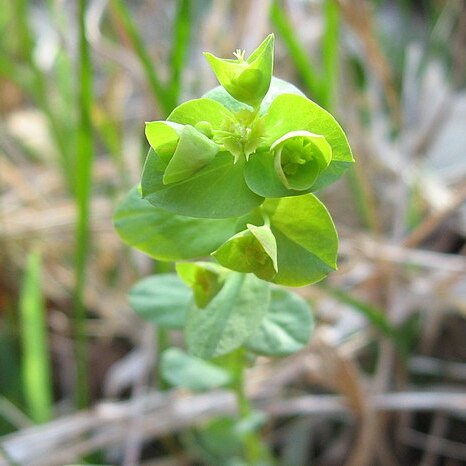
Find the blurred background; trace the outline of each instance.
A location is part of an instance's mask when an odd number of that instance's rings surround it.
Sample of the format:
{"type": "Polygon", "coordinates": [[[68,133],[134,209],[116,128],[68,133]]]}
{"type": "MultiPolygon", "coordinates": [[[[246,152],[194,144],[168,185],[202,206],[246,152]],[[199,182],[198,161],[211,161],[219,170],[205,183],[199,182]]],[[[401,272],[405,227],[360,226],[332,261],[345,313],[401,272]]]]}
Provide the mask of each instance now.
{"type": "Polygon", "coordinates": [[[339,270],[322,283],[296,290],[312,304],[317,327],[310,345],[297,354],[281,360],[259,359],[248,375],[248,393],[269,416],[263,432],[282,466],[385,465],[459,466],[466,464],[466,89],[466,2],[462,0],[209,0],[2,0],[0,10],[0,465],[49,466],[73,463],[158,466],[233,464],[214,455],[223,441],[221,429],[201,430],[212,416],[234,412],[233,400],[220,391],[204,394],[169,389],[157,378],[159,349],[181,340],[179,335],[160,332],[132,311],[125,294],[134,282],[151,272],[170,270],[170,265],[156,263],[123,245],[114,232],[111,217],[116,202],[138,180],[148,147],[143,134],[145,121],[163,119],[179,103],[199,96],[217,83],[200,52],[204,50],[228,58],[237,47],[250,52],[270,32],[276,33],[275,75],[293,82],[311,98],[335,115],[347,133],[357,164],[342,180],[319,194],[334,217],[341,240],[339,270]]]}

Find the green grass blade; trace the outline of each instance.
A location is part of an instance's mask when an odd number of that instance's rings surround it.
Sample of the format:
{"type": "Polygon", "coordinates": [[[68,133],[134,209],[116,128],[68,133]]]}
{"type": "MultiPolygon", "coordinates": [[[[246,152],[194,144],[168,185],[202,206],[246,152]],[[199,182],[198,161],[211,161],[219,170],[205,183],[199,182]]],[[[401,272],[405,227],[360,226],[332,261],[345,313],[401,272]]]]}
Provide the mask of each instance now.
{"type": "Polygon", "coordinates": [[[22,368],[23,389],[29,416],[36,423],[46,422],[52,418],[52,387],[50,365],[48,350],[45,310],[41,288],[41,257],[39,253],[35,252],[29,255],[27,267],[22,286],[20,301],[20,315],[22,350],[23,357],[22,368]]]}
{"type": "Polygon", "coordinates": [[[335,0],[325,0],[324,7],[325,29],[322,43],[323,57],[323,75],[321,83],[322,99],[322,105],[329,110],[332,109],[334,103],[333,100],[338,77],[338,46],[340,26],[340,13],[339,8],[335,0]]]}
{"type": "Polygon", "coordinates": [[[86,313],[84,299],[84,293],[86,281],[86,266],[89,250],[90,237],[89,233],[90,199],[92,182],[93,142],[91,115],[93,94],[92,87],[92,67],[85,27],[86,0],[79,0],[79,123],[77,139],[76,178],[75,190],[78,215],[76,227],[76,248],[75,267],[76,283],[74,299],[74,307],[77,374],[77,389],[76,398],[77,406],[81,408],[86,406],[88,402],[87,361],[87,355],[85,325],[86,313]]]}
{"type": "Polygon", "coordinates": [[[171,69],[171,93],[176,106],[178,102],[181,89],[182,73],[184,68],[186,55],[188,51],[190,41],[191,23],[191,0],[178,0],[178,9],[174,25],[173,46],[170,59],[171,69]]]}
{"type": "MultiPolygon", "coordinates": [[[[60,120],[56,115],[50,103],[45,76],[37,66],[33,55],[34,47],[34,38],[30,27],[28,18],[29,12],[28,8],[30,4],[29,0],[19,0],[14,3],[13,16],[14,14],[15,30],[17,30],[19,51],[31,75],[31,79],[26,81],[21,77],[18,83],[32,96],[38,106],[43,112],[48,120],[50,128],[59,152],[61,159],[61,163],[69,186],[72,190],[71,161],[68,140],[65,133],[62,130],[62,125],[60,120]],[[23,85],[27,83],[27,88],[23,85]]],[[[17,65],[15,60],[11,60],[11,64],[15,69],[17,65]]],[[[11,74],[18,76],[21,74],[19,70],[11,74]]]]}
{"type": "Polygon", "coordinates": [[[128,8],[123,0],[112,0],[111,4],[127,35],[130,40],[136,54],[140,61],[146,76],[151,91],[155,99],[159,105],[164,117],[169,114],[176,104],[176,102],[171,92],[167,91],[158,76],[149,54],[140,35],[128,8]]]}
{"type": "Polygon", "coordinates": [[[271,5],[270,12],[270,18],[278,33],[281,40],[283,41],[305,87],[309,94],[321,104],[323,96],[320,84],[319,74],[312,64],[306,52],[301,43],[297,39],[294,28],[278,0],[274,0],[271,5]]]}

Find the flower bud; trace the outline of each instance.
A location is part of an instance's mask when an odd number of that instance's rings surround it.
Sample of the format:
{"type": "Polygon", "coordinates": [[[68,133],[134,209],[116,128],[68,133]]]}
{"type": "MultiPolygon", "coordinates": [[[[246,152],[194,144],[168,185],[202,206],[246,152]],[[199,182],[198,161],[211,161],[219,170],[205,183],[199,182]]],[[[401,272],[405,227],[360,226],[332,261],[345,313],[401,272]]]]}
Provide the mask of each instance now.
{"type": "Polygon", "coordinates": [[[218,153],[219,147],[205,135],[189,124],[184,126],[176,123],[158,121],[146,123],[146,136],[151,146],[156,152],[160,160],[164,171],[163,182],[165,184],[175,183],[187,179],[214,159],[215,155],[218,153]]]}
{"type": "Polygon", "coordinates": [[[271,150],[274,155],[274,165],[275,171],[283,184],[287,189],[304,190],[310,189],[322,171],[325,170],[332,160],[332,149],[325,137],[311,133],[307,131],[294,131],[286,134],[274,142],[271,147],[271,150]]]}
{"type": "Polygon", "coordinates": [[[220,83],[230,95],[239,101],[245,103],[254,107],[258,106],[268,91],[272,77],[273,63],[274,35],[270,34],[249,57],[248,59],[244,59],[244,51],[238,50],[235,53],[236,59],[220,59],[209,53],[204,54],[220,83]]]}

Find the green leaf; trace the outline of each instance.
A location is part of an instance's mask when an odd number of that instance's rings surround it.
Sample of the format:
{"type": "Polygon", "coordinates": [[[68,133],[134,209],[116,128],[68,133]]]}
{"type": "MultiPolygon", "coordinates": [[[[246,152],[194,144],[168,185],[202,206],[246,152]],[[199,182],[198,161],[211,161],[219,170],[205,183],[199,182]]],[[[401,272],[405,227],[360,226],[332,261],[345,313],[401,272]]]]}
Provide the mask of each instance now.
{"type": "Polygon", "coordinates": [[[251,274],[244,274],[232,273],[226,277],[224,286],[220,291],[204,309],[193,308],[189,311],[185,331],[189,351],[194,355],[206,359],[210,359],[230,352],[239,347],[260,324],[268,308],[270,296],[270,285],[251,274]]]}
{"type": "Polygon", "coordinates": [[[198,171],[190,178],[177,183],[167,185],[163,184],[163,173],[160,169],[160,159],[154,151],[150,149],[144,168],[141,185],[143,197],[155,206],[180,215],[205,218],[225,218],[243,215],[252,210],[262,203],[263,198],[252,192],[247,186],[243,175],[244,159],[234,165],[232,156],[228,153],[220,152],[210,164],[198,171]]]}
{"type": "Polygon", "coordinates": [[[196,357],[187,354],[183,351],[177,348],[169,348],[161,355],[161,374],[164,379],[171,384],[178,387],[183,387],[195,391],[201,391],[208,390],[224,386],[229,384],[231,377],[229,373],[221,368],[196,357]]]}
{"type": "Polygon", "coordinates": [[[163,180],[163,184],[175,183],[187,179],[214,159],[219,150],[218,146],[202,133],[198,131],[191,125],[183,126],[177,147],[168,164],[164,173],[163,180]]]}
{"type": "Polygon", "coordinates": [[[300,195],[309,192],[321,172],[326,169],[332,159],[332,149],[323,136],[313,134],[307,131],[294,131],[284,135],[273,143],[270,151],[254,153],[246,165],[244,174],[246,182],[252,191],[259,195],[270,198],[300,195]]]}
{"type": "Polygon", "coordinates": [[[302,191],[311,188],[322,170],[325,170],[331,161],[332,157],[332,150],[330,146],[323,136],[318,135],[305,131],[294,131],[284,135],[272,144],[271,149],[275,155],[275,170],[283,184],[289,189],[293,189],[302,191]]]}
{"type": "Polygon", "coordinates": [[[214,263],[204,262],[191,262],[185,263],[176,263],[176,270],[181,280],[193,290],[195,303],[200,308],[204,308],[222,288],[226,275],[230,272],[214,263]]]}
{"type": "Polygon", "coordinates": [[[237,234],[231,238],[216,250],[212,254],[223,266],[235,271],[239,272],[256,274],[258,277],[269,281],[273,279],[277,271],[277,247],[275,239],[270,229],[267,225],[257,226],[251,224],[247,224],[247,229],[237,234]]]}
{"type": "Polygon", "coordinates": [[[281,94],[271,104],[264,117],[264,123],[268,129],[267,137],[263,144],[263,148],[268,148],[277,140],[289,132],[305,130],[315,134],[323,135],[332,148],[332,160],[327,169],[322,172],[313,186],[313,190],[317,190],[335,181],[354,161],[347,139],[343,131],[332,115],[310,100],[302,96],[290,94],[281,94]]]}
{"type": "Polygon", "coordinates": [[[273,198],[302,195],[303,191],[289,189],[284,185],[275,168],[275,158],[273,152],[259,152],[252,154],[245,167],[244,174],[245,180],[250,189],[258,195],[268,198],[273,198]]]}
{"type": "Polygon", "coordinates": [[[218,101],[207,98],[201,98],[188,101],[175,108],[168,118],[169,121],[175,122],[180,124],[189,125],[196,127],[202,122],[206,122],[214,129],[221,129],[225,120],[230,120],[234,118],[233,113],[218,101]]]}
{"type": "Polygon", "coordinates": [[[172,329],[182,329],[184,326],[187,310],[192,300],[192,291],[178,278],[176,274],[159,274],[144,278],[134,285],[129,292],[128,298],[131,306],[141,317],[160,326],[172,329]]]}
{"type": "Polygon", "coordinates": [[[232,218],[220,219],[201,219],[177,215],[155,207],[147,201],[141,198],[137,187],[133,187],[117,206],[113,219],[116,230],[123,241],[156,259],[170,261],[198,258],[207,256],[236,232],[236,219],[232,218]]]}
{"type": "Polygon", "coordinates": [[[244,60],[244,51],[237,50],[235,54],[238,59],[220,59],[209,53],[204,53],[205,56],[220,83],[231,96],[238,100],[254,107],[259,104],[266,94],[269,88],[272,76],[273,66],[274,36],[271,33],[250,56],[247,60],[244,60]]]}
{"type": "Polygon", "coordinates": [[[240,462],[240,458],[244,456],[244,436],[237,432],[236,427],[238,423],[238,419],[234,417],[229,417],[224,416],[217,417],[198,428],[196,433],[195,442],[195,449],[199,449],[203,460],[202,464],[233,466],[245,466],[245,463],[240,462]]]}
{"type": "MultiPolygon", "coordinates": [[[[271,84],[269,89],[261,104],[260,113],[265,113],[265,112],[276,97],[284,93],[289,94],[295,94],[304,97],[304,94],[292,84],[288,82],[272,76],[271,84]]],[[[221,86],[217,86],[206,93],[203,97],[212,100],[216,101],[232,112],[237,112],[248,108],[247,105],[235,99],[221,86]]],[[[183,120],[178,121],[178,118],[171,121],[184,122],[183,120]]]]}
{"type": "Polygon", "coordinates": [[[246,348],[259,354],[276,357],[288,355],[294,353],[302,348],[308,343],[313,327],[313,322],[311,310],[307,302],[296,294],[283,289],[273,288],[271,292],[271,300],[269,308],[260,326],[248,339],[244,344],[246,348]]]}
{"type": "Polygon", "coordinates": [[[170,123],[163,121],[154,121],[150,122],[146,122],[145,129],[145,134],[148,141],[152,148],[157,151],[159,157],[163,163],[163,167],[165,168],[176,149],[183,126],[175,123],[170,123]]]}
{"type": "Polygon", "coordinates": [[[219,150],[219,146],[212,141],[206,136],[191,125],[182,125],[171,122],[167,122],[156,121],[146,123],[146,136],[152,148],[158,155],[160,162],[157,169],[164,172],[162,180],[164,184],[174,183],[188,178],[212,161],[219,150]]]}
{"type": "Polygon", "coordinates": [[[290,197],[278,199],[269,199],[264,202],[263,209],[270,219],[271,229],[277,243],[278,271],[272,281],[276,283],[289,286],[301,286],[319,281],[331,271],[336,269],[338,238],[333,222],[325,206],[312,194],[307,194],[302,196],[290,197]]]}

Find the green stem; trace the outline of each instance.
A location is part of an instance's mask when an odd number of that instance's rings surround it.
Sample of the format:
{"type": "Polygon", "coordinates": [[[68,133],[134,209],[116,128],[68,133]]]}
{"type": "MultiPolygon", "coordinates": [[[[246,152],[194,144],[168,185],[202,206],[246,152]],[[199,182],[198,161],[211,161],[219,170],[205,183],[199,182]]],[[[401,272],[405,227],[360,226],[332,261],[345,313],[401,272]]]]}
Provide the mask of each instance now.
{"type": "MultiPolygon", "coordinates": [[[[246,356],[244,348],[240,348],[231,354],[231,368],[233,375],[233,381],[231,387],[236,397],[240,420],[245,420],[251,416],[253,412],[251,405],[247,397],[245,387],[245,378],[246,356]]],[[[251,466],[258,465],[269,465],[273,464],[271,455],[267,447],[263,442],[259,434],[251,431],[245,434],[244,441],[245,455],[247,464],[251,466]]]]}

